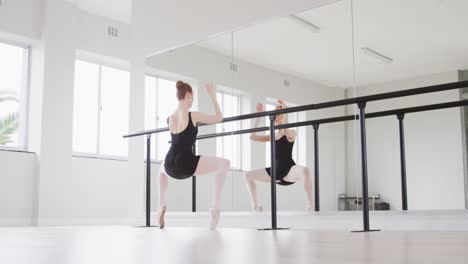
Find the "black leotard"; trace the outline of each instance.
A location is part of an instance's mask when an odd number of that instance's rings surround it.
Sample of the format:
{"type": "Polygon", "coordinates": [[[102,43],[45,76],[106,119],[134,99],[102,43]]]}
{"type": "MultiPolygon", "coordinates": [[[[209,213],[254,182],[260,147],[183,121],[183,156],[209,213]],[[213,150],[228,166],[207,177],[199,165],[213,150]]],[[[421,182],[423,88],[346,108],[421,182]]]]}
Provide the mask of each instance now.
{"type": "MultiPolygon", "coordinates": [[[[292,158],[292,151],[294,143],[289,141],[285,134],[281,138],[276,140],[276,172],[277,184],[282,185],[290,185],[295,182],[290,182],[283,180],[288,174],[291,168],[296,164],[292,158]]],[[[271,168],[265,168],[267,172],[271,178],[271,168]]]]}
{"type": "Polygon", "coordinates": [[[195,142],[198,132],[198,128],[192,124],[191,112],[189,112],[189,118],[187,127],[181,132],[176,134],[171,133],[171,146],[165,158],[165,170],[168,175],[176,179],[185,179],[193,176],[199,162],[200,156],[194,155],[192,151],[192,148],[195,142]]]}

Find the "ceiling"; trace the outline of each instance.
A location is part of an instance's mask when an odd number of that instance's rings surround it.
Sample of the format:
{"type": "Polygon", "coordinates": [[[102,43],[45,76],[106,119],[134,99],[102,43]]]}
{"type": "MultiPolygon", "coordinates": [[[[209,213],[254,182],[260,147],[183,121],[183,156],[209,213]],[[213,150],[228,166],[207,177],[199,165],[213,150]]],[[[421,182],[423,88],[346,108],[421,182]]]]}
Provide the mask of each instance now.
{"type": "MultiPolygon", "coordinates": [[[[354,2],[354,24],[356,85],[365,85],[468,68],[468,14],[468,0],[360,0],[354,2]],[[385,63],[362,52],[362,47],[367,47],[393,59],[393,63],[385,63]]],[[[320,32],[316,33],[288,17],[275,19],[261,23],[236,31],[231,40],[231,34],[226,34],[203,42],[198,45],[224,54],[242,60],[278,71],[307,79],[330,86],[345,88],[353,86],[353,62],[351,6],[349,0],[344,0],[296,15],[320,27],[320,32]]]]}
{"type": "Polygon", "coordinates": [[[75,4],[79,8],[93,14],[101,16],[128,24],[131,23],[131,14],[132,0],[63,0],[75,4]]]}

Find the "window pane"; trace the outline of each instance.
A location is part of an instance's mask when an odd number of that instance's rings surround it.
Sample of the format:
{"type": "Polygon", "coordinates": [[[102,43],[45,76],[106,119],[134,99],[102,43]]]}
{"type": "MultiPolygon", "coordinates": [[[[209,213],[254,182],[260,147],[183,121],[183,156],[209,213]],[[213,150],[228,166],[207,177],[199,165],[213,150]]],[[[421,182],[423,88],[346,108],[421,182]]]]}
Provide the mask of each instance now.
{"type": "MultiPolygon", "coordinates": [[[[271,162],[270,149],[270,143],[268,142],[266,143],[265,152],[265,165],[266,167],[270,167],[271,162]]],[[[265,109],[263,110],[268,111],[275,110],[275,106],[271,104],[265,104],[265,109]]],[[[270,126],[270,122],[269,117],[265,117],[265,126],[269,127],[270,126]]]]}
{"type": "MultiPolygon", "coordinates": [[[[232,160],[231,158],[233,168],[240,169],[241,165],[240,154],[241,156],[241,147],[240,140],[241,136],[239,135],[235,135],[237,136],[230,136],[229,138],[231,142],[232,148],[232,160]]],[[[232,96],[231,107],[232,113],[231,117],[232,116],[240,115],[240,97],[238,96],[232,96]]],[[[234,131],[242,129],[241,128],[241,124],[240,120],[235,122],[229,122],[231,126],[231,130],[229,131],[234,131]]]]}
{"type": "Polygon", "coordinates": [[[26,67],[25,62],[26,49],[21,47],[14,46],[0,43],[0,71],[1,75],[0,82],[0,145],[11,146],[19,146],[23,145],[23,141],[24,133],[20,133],[19,123],[21,123],[19,119],[21,117],[23,120],[25,113],[21,113],[21,104],[27,102],[21,102],[23,94],[21,94],[26,75],[24,71],[26,67]]]}
{"type": "MultiPolygon", "coordinates": [[[[222,157],[223,155],[223,137],[217,137],[216,140],[216,154],[218,157],[222,157]]],[[[217,92],[217,99],[222,111],[223,111],[223,94],[219,92],[217,92]]],[[[223,125],[222,123],[220,124],[216,124],[216,133],[220,133],[223,132],[223,125]]]]}
{"type": "MultiPolygon", "coordinates": [[[[293,147],[292,154],[293,158],[296,162],[297,164],[298,160],[298,146],[300,142],[300,136],[298,132],[297,135],[294,146],[293,147]]],[[[288,123],[294,123],[298,121],[297,117],[297,113],[290,113],[292,114],[288,114],[288,123]]],[[[297,131],[297,128],[291,128],[293,129],[297,131]]]]}
{"type": "MultiPolygon", "coordinates": [[[[217,137],[217,155],[225,158],[230,160],[232,168],[240,169],[241,165],[240,156],[241,154],[240,135],[235,136],[217,137]]],[[[240,114],[240,98],[241,97],[224,93],[217,93],[217,97],[220,104],[223,115],[225,117],[235,116],[240,114]]],[[[217,124],[217,132],[226,132],[238,130],[240,129],[240,122],[226,122],[228,123],[217,124]]]]}
{"type": "MultiPolygon", "coordinates": [[[[157,86],[156,85],[157,79],[154,77],[146,76],[145,81],[145,130],[153,129],[156,128],[157,122],[156,96],[157,90],[156,91],[157,86]]],[[[151,158],[152,160],[156,158],[155,149],[156,151],[156,143],[154,139],[154,135],[152,135],[151,142],[151,158]]],[[[144,157],[146,158],[146,146],[145,151],[144,157]]]]}
{"type": "Polygon", "coordinates": [[[87,153],[97,153],[98,104],[99,82],[99,65],[82,61],[76,61],[75,66],[74,98],[73,115],[73,151],[87,153]]]}
{"type": "Polygon", "coordinates": [[[127,140],[122,138],[122,135],[128,133],[129,94],[130,78],[130,72],[103,66],[101,72],[101,103],[100,138],[100,153],[105,155],[120,156],[128,156],[128,147],[127,140]]]}
{"type": "MultiPolygon", "coordinates": [[[[176,85],[174,81],[167,80],[159,78],[157,80],[158,87],[157,90],[157,127],[167,127],[167,118],[174,112],[178,105],[178,102],[176,96],[176,85]]],[[[170,140],[170,133],[157,133],[157,160],[163,160],[170,146],[169,142],[170,140]]]]}
{"type": "MultiPolygon", "coordinates": [[[[307,131],[305,126],[297,128],[298,132],[297,146],[298,152],[298,161],[300,165],[306,166],[307,162],[307,131]]],[[[299,118],[298,122],[305,121],[306,121],[306,113],[304,112],[301,112],[297,113],[299,118]]]]}

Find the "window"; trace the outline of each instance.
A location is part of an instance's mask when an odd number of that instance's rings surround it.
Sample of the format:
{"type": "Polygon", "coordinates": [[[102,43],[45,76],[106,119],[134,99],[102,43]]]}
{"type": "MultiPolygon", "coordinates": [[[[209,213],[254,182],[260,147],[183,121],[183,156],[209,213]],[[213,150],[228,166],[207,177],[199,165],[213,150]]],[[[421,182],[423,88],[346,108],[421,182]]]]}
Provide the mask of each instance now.
{"type": "Polygon", "coordinates": [[[122,135],[128,132],[130,73],[127,71],[80,60],[77,60],[75,64],[74,110],[73,115],[73,151],[79,153],[97,154],[107,156],[113,156],[126,157],[128,154],[128,145],[127,140],[123,139],[122,135]]]}
{"type": "MultiPolygon", "coordinates": [[[[177,107],[178,103],[176,96],[176,82],[157,77],[147,76],[145,85],[146,89],[145,98],[145,129],[150,129],[167,127],[167,119],[174,111],[177,107]]],[[[163,160],[170,146],[169,142],[170,140],[170,133],[158,133],[156,136],[156,140],[154,140],[154,133],[152,136],[152,159],[155,159],[159,161],[163,160]]]]}
{"type": "MultiPolygon", "coordinates": [[[[157,97],[157,78],[150,76],[146,76],[145,79],[145,118],[144,122],[145,130],[153,129],[157,127],[157,103],[156,105],[157,97]]],[[[154,151],[156,146],[156,142],[154,139],[154,133],[151,137],[151,160],[156,160],[156,155],[154,151]]],[[[146,145],[143,151],[146,159],[146,145]]]]}
{"type": "MultiPolygon", "coordinates": [[[[297,133],[297,136],[296,141],[293,148],[293,159],[294,159],[296,163],[301,165],[306,166],[306,155],[307,151],[306,136],[307,138],[306,131],[306,127],[296,127],[295,129],[297,133]]],[[[294,113],[288,114],[288,123],[293,123],[302,121],[306,121],[306,117],[305,112],[298,112],[294,113]]]]}
{"type": "MultiPolygon", "coordinates": [[[[152,76],[146,76],[145,83],[145,130],[160,128],[164,128],[168,126],[167,119],[176,109],[178,105],[178,101],[176,95],[176,81],[166,79],[152,76]]],[[[151,159],[155,161],[163,161],[170,146],[169,142],[171,138],[169,132],[162,132],[164,133],[152,134],[151,139],[151,159]]],[[[197,97],[195,85],[191,82],[189,82],[194,92],[193,97],[193,104],[190,111],[196,111],[197,107],[197,97]]],[[[146,156],[146,146],[145,148],[145,158],[146,156]]]]}
{"type": "Polygon", "coordinates": [[[0,145],[7,148],[22,149],[26,149],[26,128],[27,112],[26,107],[27,103],[28,57],[29,48],[0,43],[0,71],[1,75],[0,82],[0,145]]]}
{"type": "MultiPolygon", "coordinates": [[[[306,166],[306,146],[307,148],[306,139],[306,127],[297,127],[299,128],[294,128],[297,132],[296,140],[293,148],[292,155],[296,163],[301,165],[306,166]]],[[[297,112],[288,114],[288,123],[292,123],[306,120],[305,112],[297,112]]],[[[270,145],[268,141],[265,150],[265,162],[267,168],[271,165],[270,149],[270,145]]],[[[271,104],[265,104],[265,111],[275,110],[275,106],[271,104]]],[[[266,117],[265,126],[269,127],[269,119],[270,118],[266,117]]]]}
{"type": "Polygon", "coordinates": [[[98,153],[98,139],[97,135],[98,129],[99,103],[99,97],[100,69],[99,65],[82,61],[76,61],[75,66],[74,99],[73,122],[73,149],[75,152],[86,153],[98,153]]]}
{"type": "MultiPolygon", "coordinates": [[[[235,136],[216,137],[216,146],[217,156],[223,157],[231,161],[231,167],[235,169],[241,169],[241,138],[240,134],[235,136]]],[[[223,92],[217,92],[217,99],[220,105],[224,117],[228,117],[240,115],[241,111],[241,98],[242,97],[223,92]]],[[[227,132],[231,131],[240,130],[240,122],[227,122],[227,123],[216,124],[216,133],[227,132]]]]}

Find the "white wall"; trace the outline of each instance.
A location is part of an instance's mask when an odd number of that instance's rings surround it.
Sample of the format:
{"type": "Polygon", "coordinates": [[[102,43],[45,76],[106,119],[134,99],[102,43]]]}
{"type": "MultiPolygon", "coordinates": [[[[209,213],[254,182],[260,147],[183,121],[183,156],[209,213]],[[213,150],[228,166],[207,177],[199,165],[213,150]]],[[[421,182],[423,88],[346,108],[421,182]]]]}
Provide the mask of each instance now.
{"type": "MultiPolygon", "coordinates": [[[[29,133],[28,137],[29,149],[37,154],[37,163],[27,158],[30,154],[19,153],[5,154],[7,158],[0,158],[2,165],[4,160],[14,167],[35,169],[27,171],[27,178],[38,179],[34,184],[37,195],[31,204],[31,212],[22,211],[21,216],[16,212],[11,216],[22,220],[18,224],[30,223],[31,213],[39,224],[51,224],[90,223],[86,219],[91,218],[96,220],[113,218],[118,221],[130,218],[139,218],[143,213],[143,163],[131,158],[125,163],[116,163],[105,161],[99,161],[100,166],[89,167],[86,162],[80,164],[79,159],[72,159],[72,126],[74,65],[76,54],[82,51],[99,54],[120,63],[131,69],[132,87],[141,87],[144,80],[144,59],[141,55],[138,63],[138,51],[133,50],[129,25],[87,14],[70,4],[60,0],[35,1],[16,0],[5,1],[1,8],[0,27],[2,38],[31,46],[31,60],[29,133]],[[113,188],[119,193],[110,196],[109,200],[116,200],[120,197],[124,197],[127,204],[131,204],[116,215],[112,209],[102,207],[98,210],[89,205],[89,197],[99,198],[93,191],[107,189],[101,182],[111,182],[117,179],[119,175],[128,181],[124,185],[127,191],[122,195],[121,189],[113,188]],[[119,38],[106,36],[108,24],[119,29],[119,38]],[[100,175],[98,179],[99,185],[95,184],[96,179],[86,178],[90,175],[100,175]],[[103,171],[120,172],[117,176],[103,171]],[[7,155],[26,156],[13,159],[7,155]],[[84,187],[77,190],[75,185],[84,187]],[[136,178],[134,174],[142,175],[136,178]]],[[[138,100],[143,100],[143,89],[131,89],[131,102],[133,106],[131,129],[136,130],[142,129],[142,110],[136,107],[143,104],[138,100]]],[[[17,193],[30,193],[30,185],[22,186],[11,181],[2,174],[0,185],[5,188],[17,193]]],[[[130,153],[143,152],[142,140],[138,139],[129,144],[130,153]]],[[[7,192],[2,192],[2,200],[8,200],[7,192]]],[[[24,208],[20,203],[17,208],[24,208]]]]}
{"type": "Polygon", "coordinates": [[[6,1],[2,1],[2,6],[0,6],[0,32],[7,32],[27,38],[34,39],[40,38],[42,28],[43,4],[44,0],[10,0],[6,1]]]}
{"type": "Polygon", "coordinates": [[[231,58],[195,45],[174,50],[174,51],[151,57],[147,61],[147,66],[172,73],[175,73],[197,79],[202,82],[211,81],[215,83],[247,92],[253,97],[258,97],[262,99],[267,97],[274,98],[282,98],[287,101],[293,102],[299,104],[318,102],[332,98],[338,98],[343,91],[274,71],[241,61],[234,57],[234,61],[238,66],[238,72],[233,73],[229,69],[231,58]],[[290,80],[290,87],[286,88],[282,85],[285,79],[290,80]],[[285,93],[285,89],[290,89],[295,92],[285,93]]]}
{"type": "MultiPolygon", "coordinates": [[[[408,206],[410,210],[441,209],[464,209],[464,184],[460,108],[448,109],[410,114],[405,116],[405,130],[408,196],[408,206]]],[[[401,209],[401,183],[398,120],[394,116],[367,120],[368,171],[369,175],[369,194],[381,194],[383,199],[390,203],[392,209],[401,209]]],[[[358,88],[356,92],[357,96],[407,89],[458,81],[457,72],[449,72],[358,88]]],[[[459,90],[449,91],[368,103],[365,112],[370,112],[459,100],[459,90]]],[[[361,186],[360,172],[356,177],[354,167],[354,122],[347,122],[347,146],[346,159],[347,165],[346,188],[348,194],[360,194],[361,186]]],[[[352,109],[348,108],[348,114],[352,114],[352,109]]],[[[352,97],[352,91],[348,91],[348,95],[352,97]]]]}
{"type": "Polygon", "coordinates": [[[30,225],[34,223],[34,201],[36,198],[36,188],[37,184],[36,177],[36,155],[32,153],[5,151],[0,151],[0,166],[1,170],[0,179],[0,225],[30,225]]]}
{"type": "MultiPolygon", "coordinates": [[[[74,187],[69,190],[69,195],[72,199],[69,205],[73,210],[67,217],[67,219],[59,219],[59,223],[66,221],[67,224],[133,224],[136,217],[134,210],[135,203],[132,194],[131,186],[134,186],[138,178],[137,176],[131,177],[128,161],[112,160],[107,160],[92,158],[73,157],[70,185],[74,187]]],[[[137,197],[142,200],[143,196],[137,197]]]]}

